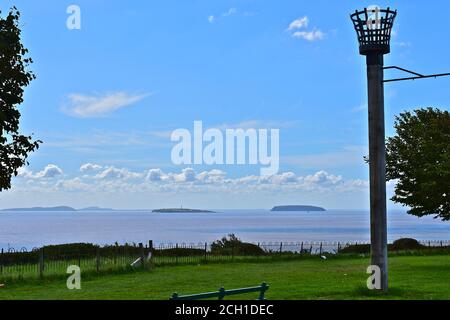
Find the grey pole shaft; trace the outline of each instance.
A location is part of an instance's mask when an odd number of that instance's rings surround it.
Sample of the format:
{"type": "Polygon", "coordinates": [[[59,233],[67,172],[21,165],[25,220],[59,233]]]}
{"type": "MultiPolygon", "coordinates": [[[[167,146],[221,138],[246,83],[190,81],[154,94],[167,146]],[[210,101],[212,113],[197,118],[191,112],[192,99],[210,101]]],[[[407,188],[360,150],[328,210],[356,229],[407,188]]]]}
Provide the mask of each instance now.
{"type": "Polygon", "coordinates": [[[371,249],[372,265],[379,266],[381,273],[381,286],[380,290],[387,291],[388,287],[388,269],[387,246],[387,220],[386,197],[386,167],[385,144],[385,125],[384,114],[383,55],[375,53],[367,56],[368,93],[369,134],[370,187],[370,212],[371,234],[371,249]]]}

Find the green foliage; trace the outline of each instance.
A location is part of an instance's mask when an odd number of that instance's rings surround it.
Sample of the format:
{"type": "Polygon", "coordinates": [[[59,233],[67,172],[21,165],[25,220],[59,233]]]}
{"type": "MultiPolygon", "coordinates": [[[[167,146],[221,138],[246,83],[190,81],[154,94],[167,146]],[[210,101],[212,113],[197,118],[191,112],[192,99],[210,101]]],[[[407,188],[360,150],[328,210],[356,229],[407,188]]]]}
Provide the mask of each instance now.
{"type": "MultiPolygon", "coordinates": [[[[388,244],[388,250],[391,252],[408,251],[414,254],[429,254],[446,252],[450,252],[450,246],[444,246],[440,247],[432,246],[431,247],[420,244],[417,240],[409,238],[403,238],[395,241],[391,244],[388,244]]],[[[340,254],[370,254],[370,244],[358,244],[356,245],[350,245],[344,248],[339,251],[340,254]]]]}
{"type": "Polygon", "coordinates": [[[417,241],[418,240],[407,238],[403,238],[393,242],[393,243],[389,248],[389,250],[397,251],[404,250],[417,250],[426,248],[427,247],[421,244],[417,241]]]}
{"type": "Polygon", "coordinates": [[[395,127],[396,135],[387,140],[386,158],[387,162],[387,180],[396,180],[395,194],[392,200],[410,208],[408,213],[419,217],[433,215],[445,221],[450,220],[450,112],[431,108],[427,108],[403,113],[396,117],[395,127]]]}
{"type": "Polygon", "coordinates": [[[212,243],[211,250],[212,254],[229,255],[263,255],[267,253],[264,250],[256,245],[249,243],[243,242],[239,239],[233,234],[229,234],[228,237],[229,238],[225,237],[212,243]]]}
{"type": "Polygon", "coordinates": [[[339,252],[341,254],[366,254],[370,253],[370,244],[357,244],[355,245],[350,245],[346,247],[341,249],[339,252]]]}
{"type": "Polygon", "coordinates": [[[18,107],[23,101],[24,88],[35,78],[35,74],[25,69],[32,63],[32,59],[27,56],[28,51],[23,45],[21,41],[21,31],[19,27],[20,14],[14,6],[5,18],[1,18],[1,10],[0,13],[0,165],[0,191],[11,188],[11,179],[18,174],[18,169],[28,164],[27,159],[28,155],[40,146],[41,141],[33,141],[31,136],[24,136],[19,133],[19,126],[20,114],[18,107]]]}

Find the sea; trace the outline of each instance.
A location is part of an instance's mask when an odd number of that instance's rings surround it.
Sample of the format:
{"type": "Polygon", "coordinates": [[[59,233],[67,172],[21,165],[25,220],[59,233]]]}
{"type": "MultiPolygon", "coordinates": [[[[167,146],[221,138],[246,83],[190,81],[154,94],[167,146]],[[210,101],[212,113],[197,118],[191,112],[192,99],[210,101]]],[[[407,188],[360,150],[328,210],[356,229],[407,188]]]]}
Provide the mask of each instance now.
{"type": "MultiPolygon", "coordinates": [[[[336,241],[345,242],[366,242],[370,240],[369,224],[369,212],[362,210],[332,210],[324,212],[272,212],[268,210],[218,210],[214,213],[154,213],[150,211],[108,211],[56,212],[0,212],[0,248],[19,250],[30,250],[44,245],[74,243],[92,243],[102,245],[118,243],[147,243],[151,239],[156,244],[195,244],[213,241],[233,233],[242,240],[255,243],[336,241]]],[[[441,240],[450,240],[450,222],[444,222],[430,217],[418,218],[407,214],[406,211],[397,210],[388,212],[388,240],[391,242],[397,239],[406,237],[424,241],[441,240]]]]}

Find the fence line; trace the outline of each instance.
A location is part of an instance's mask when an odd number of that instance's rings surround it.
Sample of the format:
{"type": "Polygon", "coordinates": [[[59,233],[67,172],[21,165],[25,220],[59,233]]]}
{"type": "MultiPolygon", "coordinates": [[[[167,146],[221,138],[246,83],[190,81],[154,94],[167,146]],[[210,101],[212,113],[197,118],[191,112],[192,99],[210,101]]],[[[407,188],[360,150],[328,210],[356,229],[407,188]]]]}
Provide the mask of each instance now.
{"type": "MultiPolygon", "coordinates": [[[[94,272],[109,271],[129,268],[133,262],[139,261],[138,266],[143,260],[145,265],[155,266],[217,262],[279,259],[284,258],[297,258],[304,255],[336,254],[348,247],[358,245],[369,245],[369,242],[359,241],[350,241],[346,242],[334,241],[275,242],[261,243],[228,243],[220,246],[216,242],[212,243],[203,242],[199,243],[161,243],[154,245],[151,240],[146,244],[138,244],[113,245],[101,247],[87,244],[72,244],[57,246],[49,246],[41,248],[33,248],[30,252],[23,247],[18,250],[11,248],[0,250],[0,279],[15,278],[32,278],[56,275],[65,275],[68,266],[73,265],[79,266],[83,272],[94,272]]],[[[450,240],[419,241],[425,247],[450,248],[450,240]]]]}

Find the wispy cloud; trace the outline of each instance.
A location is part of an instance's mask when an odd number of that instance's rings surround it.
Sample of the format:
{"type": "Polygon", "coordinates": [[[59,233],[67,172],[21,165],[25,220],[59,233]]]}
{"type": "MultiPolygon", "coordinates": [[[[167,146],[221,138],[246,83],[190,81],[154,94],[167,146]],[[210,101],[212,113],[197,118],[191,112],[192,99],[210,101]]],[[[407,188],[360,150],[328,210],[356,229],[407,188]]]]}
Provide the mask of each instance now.
{"type": "Polygon", "coordinates": [[[299,18],[291,22],[286,30],[286,31],[291,32],[291,37],[296,38],[303,39],[311,42],[323,39],[325,35],[325,33],[319,29],[315,28],[312,30],[303,30],[308,27],[309,23],[309,18],[306,16],[299,18]]]}
{"type": "Polygon", "coordinates": [[[309,23],[309,19],[307,16],[303,16],[305,17],[299,18],[290,23],[289,28],[288,26],[287,31],[289,31],[304,28],[302,27],[307,27],[309,23]]]}
{"type": "Polygon", "coordinates": [[[292,37],[296,38],[300,38],[311,42],[314,41],[323,39],[325,34],[320,30],[315,30],[311,31],[298,31],[293,33],[292,36],[292,37]]]}
{"type": "Polygon", "coordinates": [[[131,94],[124,92],[114,92],[101,95],[94,95],[72,94],[68,95],[68,104],[63,109],[64,112],[72,116],[82,118],[89,118],[102,117],[112,113],[122,108],[129,106],[138,102],[149,96],[149,93],[141,94],[131,94]]]}
{"type": "MultiPolygon", "coordinates": [[[[225,18],[239,14],[237,8],[231,7],[233,8],[230,8],[226,11],[222,13],[215,15],[209,15],[207,19],[209,23],[214,23],[222,18],[225,18]]],[[[245,12],[240,14],[243,16],[250,16],[254,14],[250,12],[249,12],[245,12]]]]}

